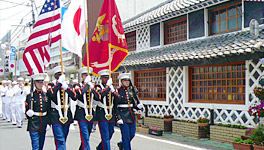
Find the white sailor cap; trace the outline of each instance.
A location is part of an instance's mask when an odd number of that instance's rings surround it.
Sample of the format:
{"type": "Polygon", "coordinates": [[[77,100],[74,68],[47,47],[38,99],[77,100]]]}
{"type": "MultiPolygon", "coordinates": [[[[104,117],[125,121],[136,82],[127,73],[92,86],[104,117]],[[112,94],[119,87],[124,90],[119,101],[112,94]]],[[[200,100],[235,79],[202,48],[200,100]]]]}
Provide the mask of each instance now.
{"type": "Polygon", "coordinates": [[[97,73],[101,76],[109,76],[109,70],[108,69],[104,69],[100,71],[97,73]]]}
{"type": "MultiPolygon", "coordinates": [[[[57,67],[53,68],[53,74],[55,74],[61,72],[61,66],[55,66],[57,67]]],[[[65,74],[65,66],[63,66],[63,71],[65,74]]]]}
{"type": "Polygon", "coordinates": [[[120,80],[124,80],[122,79],[126,80],[130,80],[131,76],[130,78],[130,73],[123,73],[119,75],[118,78],[120,80]]]}
{"type": "Polygon", "coordinates": [[[12,83],[12,81],[11,80],[7,80],[6,83],[12,83]]]}
{"type": "MultiPolygon", "coordinates": [[[[87,73],[86,74],[88,73],[87,68],[88,67],[83,67],[81,68],[77,71],[81,74],[87,73]]],[[[89,73],[92,73],[93,72],[93,68],[89,67],[89,73]]]]}
{"type": "Polygon", "coordinates": [[[13,81],[12,84],[15,84],[13,85],[17,84],[17,81],[13,81]]]}
{"type": "Polygon", "coordinates": [[[29,79],[25,79],[25,82],[29,82],[29,79]]]}
{"type": "Polygon", "coordinates": [[[20,81],[24,81],[25,80],[21,77],[20,77],[16,80],[20,81]]]}
{"type": "Polygon", "coordinates": [[[72,82],[74,83],[78,83],[78,80],[77,79],[73,79],[72,82]]]}
{"type": "Polygon", "coordinates": [[[44,80],[47,75],[46,73],[40,73],[38,74],[33,75],[30,77],[32,77],[34,81],[44,81],[44,80]]]}
{"type": "Polygon", "coordinates": [[[5,80],[1,81],[5,84],[7,81],[5,80]]]}

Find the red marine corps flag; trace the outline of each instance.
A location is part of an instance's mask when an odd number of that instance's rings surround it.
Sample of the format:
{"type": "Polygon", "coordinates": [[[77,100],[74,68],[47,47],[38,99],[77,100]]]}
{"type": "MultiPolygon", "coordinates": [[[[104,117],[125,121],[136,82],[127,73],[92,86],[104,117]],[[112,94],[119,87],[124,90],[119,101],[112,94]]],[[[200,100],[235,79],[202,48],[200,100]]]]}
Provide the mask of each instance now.
{"type": "Polygon", "coordinates": [[[50,50],[51,44],[56,42],[60,40],[61,38],[60,32],[61,26],[61,17],[60,10],[61,12],[60,5],[60,0],[46,0],[43,6],[39,15],[36,23],[33,28],[33,30],[27,42],[25,52],[24,50],[23,56],[23,60],[28,71],[30,75],[40,73],[44,73],[45,69],[48,65],[50,61],[50,50]]]}
{"type": "MultiPolygon", "coordinates": [[[[93,72],[97,75],[100,70],[111,68],[113,72],[118,69],[119,66],[125,59],[128,56],[127,45],[124,32],[121,21],[116,4],[114,0],[104,0],[104,2],[99,15],[94,32],[89,44],[89,66],[93,68],[93,72]],[[109,66],[109,62],[112,64],[109,66]]],[[[83,62],[84,65],[87,66],[87,54],[86,52],[83,62]]]]}

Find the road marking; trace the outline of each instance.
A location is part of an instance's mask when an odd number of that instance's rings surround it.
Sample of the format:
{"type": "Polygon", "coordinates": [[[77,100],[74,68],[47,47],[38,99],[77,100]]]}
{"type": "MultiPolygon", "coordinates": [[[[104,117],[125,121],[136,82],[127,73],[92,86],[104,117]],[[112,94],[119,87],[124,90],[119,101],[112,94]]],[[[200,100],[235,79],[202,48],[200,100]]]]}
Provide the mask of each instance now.
{"type": "MultiPolygon", "coordinates": [[[[201,148],[187,145],[180,143],[170,141],[159,139],[154,138],[150,137],[140,134],[136,133],[136,136],[147,139],[151,140],[165,143],[173,145],[182,147],[196,150],[207,150],[205,149],[201,148]]],[[[120,129],[115,128],[115,131],[120,132],[120,129]]]]}

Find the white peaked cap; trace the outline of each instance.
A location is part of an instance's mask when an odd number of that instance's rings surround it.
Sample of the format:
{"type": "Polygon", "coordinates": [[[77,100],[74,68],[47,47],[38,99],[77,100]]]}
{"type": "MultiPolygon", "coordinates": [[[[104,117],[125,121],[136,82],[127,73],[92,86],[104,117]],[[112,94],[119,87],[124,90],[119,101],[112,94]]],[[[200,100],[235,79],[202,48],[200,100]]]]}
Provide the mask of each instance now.
{"type": "Polygon", "coordinates": [[[17,81],[13,81],[12,84],[17,84],[17,81]]]}
{"type": "Polygon", "coordinates": [[[74,83],[78,83],[78,80],[77,79],[73,79],[72,82],[74,83]]]}
{"type": "Polygon", "coordinates": [[[25,82],[29,82],[29,79],[25,79],[25,82]]]}
{"type": "Polygon", "coordinates": [[[49,76],[47,75],[44,80],[45,81],[49,82],[49,76]]]}
{"type": "MultiPolygon", "coordinates": [[[[61,72],[61,66],[55,66],[57,67],[53,68],[53,74],[55,74],[59,72],[61,72]]],[[[65,74],[65,66],[63,66],[63,71],[65,74]]]]}
{"type": "Polygon", "coordinates": [[[119,75],[118,78],[119,80],[126,79],[130,79],[131,77],[130,78],[130,73],[123,73],[119,75]]]}
{"type": "Polygon", "coordinates": [[[12,83],[12,81],[11,80],[7,80],[6,83],[12,83]]]}
{"type": "Polygon", "coordinates": [[[101,76],[109,76],[109,70],[107,69],[105,69],[100,71],[97,73],[101,76]]]}
{"type": "MultiPolygon", "coordinates": [[[[78,70],[78,71],[80,74],[87,73],[88,73],[87,68],[88,67],[83,67],[78,70]]],[[[92,73],[93,72],[93,68],[89,67],[89,73],[92,73]]]]}
{"type": "Polygon", "coordinates": [[[20,81],[24,81],[24,78],[20,77],[16,80],[20,81]]]}
{"type": "Polygon", "coordinates": [[[1,82],[5,83],[8,81],[4,80],[1,82]]]}
{"type": "Polygon", "coordinates": [[[40,73],[38,74],[33,75],[30,77],[32,77],[34,81],[41,80],[39,81],[44,81],[44,80],[47,75],[46,73],[40,73]]]}

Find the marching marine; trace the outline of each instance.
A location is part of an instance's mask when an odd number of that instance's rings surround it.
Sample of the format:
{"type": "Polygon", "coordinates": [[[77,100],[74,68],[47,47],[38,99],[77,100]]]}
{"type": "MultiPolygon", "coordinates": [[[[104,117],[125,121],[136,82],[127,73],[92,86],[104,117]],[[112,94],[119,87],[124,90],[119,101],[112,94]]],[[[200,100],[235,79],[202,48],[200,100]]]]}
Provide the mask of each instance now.
{"type": "MultiPolygon", "coordinates": [[[[80,85],[84,85],[80,88],[74,88],[76,89],[77,99],[78,97],[75,115],[74,119],[78,121],[79,126],[80,130],[81,143],[80,150],[90,150],[89,141],[89,139],[93,125],[93,123],[95,120],[95,116],[93,108],[94,97],[95,95],[95,99],[98,99],[99,94],[94,94],[96,91],[93,89],[94,87],[93,83],[91,82],[91,78],[88,74],[87,67],[83,67],[79,69],[79,72],[83,80],[82,84],[80,85]]],[[[89,72],[90,74],[93,70],[90,66],[89,68],[89,72]]]]}
{"type": "Polygon", "coordinates": [[[98,91],[99,95],[99,99],[94,99],[98,101],[96,109],[96,121],[98,121],[98,125],[100,130],[101,138],[101,143],[97,146],[97,150],[110,150],[110,141],[112,136],[114,132],[115,118],[113,114],[114,113],[113,108],[113,100],[112,96],[110,97],[109,91],[110,93],[110,88],[111,86],[113,90],[114,89],[112,85],[112,79],[109,79],[109,70],[102,70],[97,73],[99,74],[101,79],[99,84],[95,86],[96,91],[98,91]]]}
{"type": "MultiPolygon", "coordinates": [[[[76,93],[71,90],[68,86],[65,81],[65,75],[61,73],[61,66],[58,66],[53,69],[54,73],[54,76],[57,80],[55,86],[49,89],[47,92],[48,97],[51,101],[51,108],[50,119],[52,126],[54,136],[55,140],[56,149],[61,150],[65,150],[66,148],[66,141],[69,130],[70,124],[73,123],[73,119],[72,115],[71,110],[69,107],[70,101],[70,97],[72,100],[76,100],[76,93]]],[[[64,69],[63,72],[65,72],[64,69]]]]}
{"type": "Polygon", "coordinates": [[[123,73],[118,76],[119,80],[121,80],[121,87],[119,88],[115,91],[113,93],[115,97],[114,102],[115,111],[116,115],[118,121],[116,122],[119,124],[121,132],[122,137],[122,141],[118,143],[118,146],[120,150],[131,150],[131,142],[135,135],[136,129],[136,121],[135,116],[134,109],[138,109],[138,110],[143,108],[143,104],[138,99],[136,91],[131,82],[129,73],[123,73]]]}
{"type": "Polygon", "coordinates": [[[28,130],[31,138],[32,150],[42,150],[44,145],[46,131],[46,127],[49,122],[49,116],[48,116],[50,109],[50,101],[47,96],[45,92],[42,89],[43,85],[43,81],[46,75],[45,73],[39,73],[41,74],[32,75],[33,82],[35,89],[33,92],[33,87],[31,87],[31,94],[28,94],[26,98],[26,113],[28,120],[27,132],[28,130]]]}

